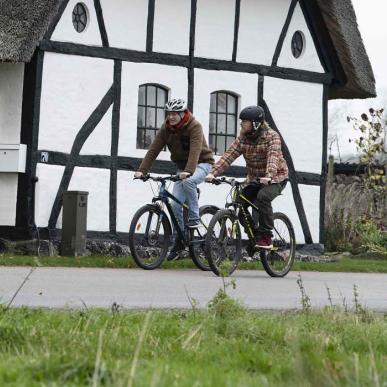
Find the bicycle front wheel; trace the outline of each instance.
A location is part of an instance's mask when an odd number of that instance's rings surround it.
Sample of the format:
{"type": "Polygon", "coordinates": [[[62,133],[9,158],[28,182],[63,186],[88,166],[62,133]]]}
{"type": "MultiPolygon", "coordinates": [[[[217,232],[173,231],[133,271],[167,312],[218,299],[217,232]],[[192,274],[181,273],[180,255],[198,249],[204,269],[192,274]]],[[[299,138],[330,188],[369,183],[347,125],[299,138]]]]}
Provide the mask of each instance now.
{"type": "Polygon", "coordinates": [[[285,214],[277,212],[273,214],[274,225],[273,232],[273,249],[269,251],[261,251],[261,261],[266,272],[273,277],[285,277],[291,269],[294,262],[296,245],[294,229],[289,218],[285,214]]]}
{"type": "Polygon", "coordinates": [[[235,271],[241,256],[242,245],[241,242],[241,232],[239,222],[235,215],[235,213],[228,209],[218,211],[213,217],[209,225],[206,237],[205,246],[205,254],[212,271],[217,275],[230,275],[235,271]]]}
{"type": "Polygon", "coordinates": [[[204,271],[210,271],[211,269],[207,260],[205,250],[205,241],[208,228],[210,222],[212,218],[216,213],[218,209],[215,207],[208,206],[204,206],[199,208],[200,222],[200,226],[197,228],[189,230],[189,236],[190,240],[189,245],[189,249],[191,258],[196,266],[200,269],[204,271]]]}
{"type": "Polygon", "coordinates": [[[132,256],[137,265],[144,269],[151,270],[159,267],[165,259],[171,239],[171,228],[169,220],[164,212],[157,205],[145,205],[136,212],[131,222],[129,234],[129,245],[132,256]]]}

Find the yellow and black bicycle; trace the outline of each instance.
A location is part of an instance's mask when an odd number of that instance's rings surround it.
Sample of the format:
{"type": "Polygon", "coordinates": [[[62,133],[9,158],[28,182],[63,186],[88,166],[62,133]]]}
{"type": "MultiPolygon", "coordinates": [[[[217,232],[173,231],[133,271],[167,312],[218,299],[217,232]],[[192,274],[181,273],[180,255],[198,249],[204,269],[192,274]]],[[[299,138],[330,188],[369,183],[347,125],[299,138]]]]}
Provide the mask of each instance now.
{"type": "Polygon", "coordinates": [[[254,228],[252,224],[253,218],[246,208],[243,206],[243,202],[247,202],[252,208],[258,211],[258,207],[241,193],[245,184],[234,179],[227,179],[223,177],[213,179],[212,183],[216,185],[223,184],[229,184],[231,188],[229,196],[232,199],[226,203],[225,209],[219,210],[212,218],[208,226],[205,243],[205,251],[207,259],[212,271],[217,275],[223,272],[222,265],[231,275],[237,267],[242,255],[242,248],[245,247],[248,254],[254,259],[259,259],[262,263],[265,270],[271,277],[283,277],[290,271],[294,261],[296,245],[294,230],[291,221],[285,214],[278,212],[273,213],[274,226],[273,231],[273,247],[271,250],[255,249],[255,237],[254,228]],[[245,231],[242,230],[240,219],[242,219],[245,231]]]}

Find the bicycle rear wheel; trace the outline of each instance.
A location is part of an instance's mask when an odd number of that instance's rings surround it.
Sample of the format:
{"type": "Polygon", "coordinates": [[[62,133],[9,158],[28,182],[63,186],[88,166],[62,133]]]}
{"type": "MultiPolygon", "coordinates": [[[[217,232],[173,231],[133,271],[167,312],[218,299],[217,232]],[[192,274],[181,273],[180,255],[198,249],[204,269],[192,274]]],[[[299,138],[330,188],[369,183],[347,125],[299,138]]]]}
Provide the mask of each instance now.
{"type": "Polygon", "coordinates": [[[232,210],[219,210],[213,217],[208,228],[205,244],[205,252],[207,259],[212,271],[217,275],[230,275],[235,271],[241,256],[242,245],[241,242],[241,232],[238,220],[232,210]]]}
{"type": "Polygon", "coordinates": [[[207,260],[205,250],[205,241],[208,228],[210,222],[212,218],[216,213],[218,209],[216,207],[204,206],[199,208],[199,212],[201,223],[200,228],[190,229],[189,232],[189,236],[190,240],[189,245],[189,249],[191,258],[195,264],[198,268],[204,271],[210,271],[211,269],[207,260]]]}
{"type": "Polygon", "coordinates": [[[159,267],[165,259],[171,239],[171,228],[168,217],[157,205],[145,205],[136,212],[131,222],[129,234],[129,245],[132,256],[138,266],[144,269],[151,270],[159,267]]]}
{"type": "Polygon", "coordinates": [[[288,274],[294,262],[296,244],[294,230],[290,220],[285,214],[277,212],[273,216],[274,223],[273,236],[273,249],[269,251],[261,251],[260,255],[263,266],[266,272],[273,277],[283,277],[288,274]]]}

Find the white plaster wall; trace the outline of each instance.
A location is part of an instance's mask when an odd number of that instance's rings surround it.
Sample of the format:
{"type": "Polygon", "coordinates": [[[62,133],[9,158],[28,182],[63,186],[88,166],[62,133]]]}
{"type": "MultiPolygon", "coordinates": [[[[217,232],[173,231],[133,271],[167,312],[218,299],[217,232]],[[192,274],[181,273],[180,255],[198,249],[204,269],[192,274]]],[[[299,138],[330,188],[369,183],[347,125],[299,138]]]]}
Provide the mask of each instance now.
{"type": "Polygon", "coordinates": [[[282,49],[278,62],[278,66],[312,71],[324,73],[324,69],[321,63],[312,37],[306,21],[299,3],[298,3],[295,9],[282,49]],[[304,35],[305,41],[304,51],[298,59],[293,56],[291,48],[291,41],[294,34],[297,30],[301,31],[304,35]]]}
{"type": "Polygon", "coordinates": [[[112,117],[112,108],[111,106],[100,122],[88,138],[81,149],[80,154],[84,155],[86,154],[111,155],[111,135],[112,131],[111,127],[112,117]]]}
{"type": "Polygon", "coordinates": [[[242,0],[241,4],[237,56],[237,61],[251,63],[266,65],[271,65],[272,60],[278,40],[287,16],[291,0],[242,0]]]}
{"type": "Polygon", "coordinates": [[[70,0],[59,21],[52,35],[51,39],[57,41],[77,43],[87,45],[100,46],[102,45],[101,36],[100,34],[93,0],[82,0],[81,2],[86,6],[88,14],[88,20],[86,28],[82,33],[78,33],[75,29],[72,22],[72,15],[74,7],[79,1],[77,0],[70,0]]]}
{"type": "MultiPolygon", "coordinates": [[[[109,198],[110,176],[110,170],[104,169],[86,168],[76,167],[74,171],[68,190],[89,191],[88,199],[87,222],[87,229],[93,231],[109,231],[109,198]]],[[[62,217],[59,218],[58,227],[61,227],[62,217]]]]}
{"type": "MultiPolygon", "coordinates": [[[[89,192],[88,201],[87,230],[109,231],[109,198],[110,170],[75,167],[72,178],[70,182],[68,190],[72,190],[85,191],[89,192]]],[[[37,169],[37,174],[39,180],[36,186],[36,198],[35,202],[36,208],[36,222],[38,226],[43,227],[47,226],[49,218],[65,167],[42,164],[38,164],[37,169]]],[[[62,228],[62,212],[61,210],[56,227],[62,228]]]]}
{"type": "MultiPolygon", "coordinates": [[[[40,123],[39,144],[39,149],[44,149],[69,153],[76,135],[112,85],[113,81],[113,61],[95,58],[82,57],[50,53],[46,53],[44,62],[42,86],[40,123]]],[[[92,145],[97,147],[98,152],[106,151],[106,155],[111,153],[108,144],[110,140],[111,123],[107,118],[102,120],[95,136],[95,140],[90,139],[92,145]],[[108,133],[109,141],[105,140],[108,133]]]]}
{"type": "MultiPolygon", "coordinates": [[[[120,132],[118,153],[120,156],[141,157],[145,156],[147,150],[136,149],[138,90],[139,86],[146,83],[154,83],[162,85],[170,89],[170,93],[169,98],[182,98],[187,99],[188,82],[187,69],[178,67],[153,64],[147,64],[131,63],[125,62],[122,67],[121,105],[120,122],[120,132]]],[[[170,160],[170,153],[162,151],[158,159],[170,160]]]]}
{"type": "Polygon", "coordinates": [[[17,190],[18,182],[18,174],[14,173],[0,173],[0,226],[15,226],[16,216],[17,190]]]}
{"type": "Polygon", "coordinates": [[[232,56],[234,35],[235,9],[235,0],[222,0],[221,3],[217,0],[197,0],[195,50],[195,56],[231,60],[232,56]]]}
{"type": "Polygon", "coordinates": [[[24,76],[24,63],[19,63],[15,64],[11,63],[0,63],[0,144],[19,144],[20,142],[21,119],[22,105],[23,84],[24,76]]]}
{"type": "Polygon", "coordinates": [[[319,84],[314,84],[303,82],[291,81],[265,77],[264,92],[264,98],[270,110],[274,120],[284,139],[291,153],[296,171],[321,173],[322,153],[322,131],[323,117],[322,113],[323,99],[323,86],[319,84]]]}
{"type": "MultiPolygon", "coordinates": [[[[318,243],[319,239],[319,209],[320,204],[319,200],[320,194],[320,187],[312,186],[299,185],[299,188],[312,238],[314,243],[318,243]]],[[[295,204],[290,183],[288,183],[282,194],[273,201],[273,212],[283,212],[289,217],[294,227],[297,243],[305,243],[305,240],[295,204]]]]}
{"type": "Polygon", "coordinates": [[[188,55],[189,51],[190,20],[191,12],[191,0],[181,0],[177,1],[173,0],[156,0],[155,5],[154,30],[153,39],[153,51],[162,52],[186,55],[188,55]]]}
{"type": "Polygon", "coordinates": [[[145,51],[146,47],[147,18],[148,16],[148,1],[144,0],[101,0],[100,2],[103,13],[105,25],[110,46],[113,47],[143,51],[145,51]]]}
{"type": "Polygon", "coordinates": [[[39,179],[35,187],[35,221],[38,227],[47,227],[52,208],[59,186],[64,170],[63,166],[50,165],[37,163],[36,175],[39,179]]]}
{"type": "MultiPolygon", "coordinates": [[[[233,72],[196,69],[195,74],[194,103],[194,115],[202,124],[204,133],[208,142],[209,132],[209,122],[210,100],[210,96],[212,92],[222,90],[233,92],[240,96],[239,101],[239,110],[244,107],[249,105],[253,105],[257,103],[258,76],[255,74],[248,74],[233,72]]],[[[235,163],[235,165],[245,165],[242,155],[235,163]]]]}

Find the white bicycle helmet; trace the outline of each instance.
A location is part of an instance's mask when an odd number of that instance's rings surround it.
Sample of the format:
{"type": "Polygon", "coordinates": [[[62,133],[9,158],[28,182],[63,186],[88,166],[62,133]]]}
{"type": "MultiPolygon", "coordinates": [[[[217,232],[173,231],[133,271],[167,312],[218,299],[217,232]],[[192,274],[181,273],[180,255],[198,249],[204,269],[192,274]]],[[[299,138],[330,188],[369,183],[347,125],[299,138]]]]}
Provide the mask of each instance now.
{"type": "Polygon", "coordinates": [[[181,99],[172,99],[168,101],[165,106],[165,111],[168,112],[183,112],[187,110],[187,104],[185,100],[181,99]]]}

